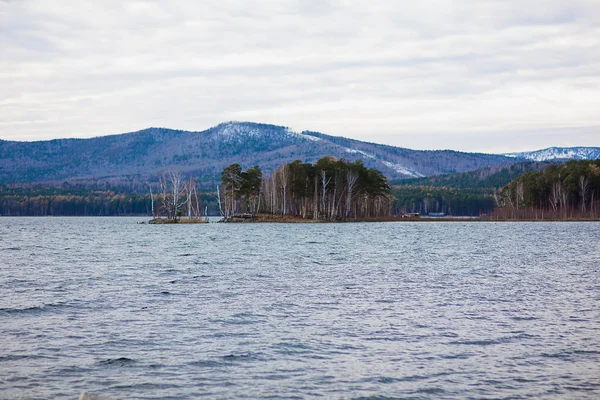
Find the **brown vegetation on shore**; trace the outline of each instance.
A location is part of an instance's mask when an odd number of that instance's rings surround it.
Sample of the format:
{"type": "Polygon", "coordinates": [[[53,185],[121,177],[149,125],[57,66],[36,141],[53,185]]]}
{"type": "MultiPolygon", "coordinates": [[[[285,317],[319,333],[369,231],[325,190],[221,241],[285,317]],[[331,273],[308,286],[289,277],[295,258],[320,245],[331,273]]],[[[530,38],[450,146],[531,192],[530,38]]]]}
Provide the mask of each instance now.
{"type": "Polygon", "coordinates": [[[498,221],[600,221],[600,213],[587,211],[582,212],[576,208],[553,210],[535,207],[529,207],[520,209],[506,208],[498,208],[493,212],[486,216],[482,217],[483,220],[498,221]]]}

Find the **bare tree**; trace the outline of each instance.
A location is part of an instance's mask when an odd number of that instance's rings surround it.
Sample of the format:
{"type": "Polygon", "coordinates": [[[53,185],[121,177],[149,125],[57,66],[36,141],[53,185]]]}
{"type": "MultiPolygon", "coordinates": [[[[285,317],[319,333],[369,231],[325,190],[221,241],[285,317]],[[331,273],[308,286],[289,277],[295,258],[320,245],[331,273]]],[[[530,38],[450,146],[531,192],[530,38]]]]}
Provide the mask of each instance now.
{"type": "Polygon", "coordinates": [[[495,188],[493,191],[493,196],[495,203],[496,207],[498,207],[500,206],[500,202],[498,192],[495,188]]]}
{"type": "Polygon", "coordinates": [[[587,209],[586,208],[586,198],[589,185],[589,182],[587,178],[583,175],[581,175],[578,181],[581,199],[581,207],[582,213],[586,213],[587,209]]]}
{"type": "Polygon", "coordinates": [[[318,184],[319,178],[318,174],[314,174],[314,183],[313,204],[313,219],[318,219],[318,207],[319,203],[318,198],[318,184]]]}
{"type": "Polygon", "coordinates": [[[197,186],[195,180],[191,178],[185,185],[185,189],[187,209],[187,215],[189,219],[196,218],[200,216],[200,206],[198,196],[197,186]]]}
{"type": "Polygon", "coordinates": [[[519,205],[520,203],[522,204],[524,200],[524,186],[522,182],[518,182],[516,186],[516,206],[517,210],[519,209],[519,205]]]}
{"type": "Polygon", "coordinates": [[[550,204],[553,210],[553,211],[557,211],[558,208],[560,204],[561,198],[561,192],[562,190],[560,182],[554,182],[551,189],[550,196],[550,204]]]}
{"type": "Polygon", "coordinates": [[[325,211],[326,209],[326,201],[327,187],[331,181],[331,177],[327,177],[326,171],[322,169],[319,173],[320,178],[322,187],[321,198],[321,210],[325,211]]]}
{"type": "Polygon", "coordinates": [[[220,185],[217,185],[216,189],[217,191],[217,198],[219,209],[220,214],[223,218],[225,216],[223,212],[222,201],[221,202],[220,189],[220,185]]]}
{"type": "Polygon", "coordinates": [[[181,173],[171,172],[170,173],[163,175],[160,180],[160,188],[161,206],[165,213],[168,219],[176,219],[179,215],[181,207],[185,205],[187,201],[185,193],[186,191],[186,186],[183,181],[181,173]]]}
{"type": "Polygon", "coordinates": [[[510,186],[505,189],[502,194],[503,196],[503,203],[511,208],[513,208],[514,210],[513,194],[510,186]]]}
{"type": "Polygon", "coordinates": [[[354,188],[358,180],[358,173],[357,173],[351,169],[348,169],[346,179],[347,186],[346,205],[346,217],[347,219],[350,215],[354,188]]]}
{"type": "Polygon", "coordinates": [[[150,183],[146,183],[149,188],[149,190],[151,201],[151,214],[154,218],[155,213],[154,200],[154,198],[151,184],[150,183]]]}
{"type": "Polygon", "coordinates": [[[566,216],[568,206],[569,204],[569,191],[564,188],[563,185],[559,185],[560,191],[560,204],[561,208],[565,210],[565,214],[566,216]]]}

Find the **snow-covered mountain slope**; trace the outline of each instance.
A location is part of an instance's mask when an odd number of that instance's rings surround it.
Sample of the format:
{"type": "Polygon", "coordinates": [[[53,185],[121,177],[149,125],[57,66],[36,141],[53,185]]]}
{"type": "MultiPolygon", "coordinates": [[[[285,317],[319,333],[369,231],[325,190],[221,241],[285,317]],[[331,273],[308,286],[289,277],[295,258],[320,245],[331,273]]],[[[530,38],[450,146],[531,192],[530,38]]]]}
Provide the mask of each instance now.
{"type": "Polygon", "coordinates": [[[223,167],[238,162],[244,169],[258,164],[266,175],[283,164],[296,160],[313,163],[323,156],[362,161],[368,168],[376,168],[384,173],[389,179],[412,178],[449,173],[470,171],[491,166],[510,164],[520,160],[500,155],[458,152],[449,150],[419,151],[405,148],[372,143],[309,131],[295,132],[283,126],[242,122],[227,122],[201,132],[180,131],[162,128],[151,128],[136,132],[85,139],[63,139],[33,142],[0,141],[0,184],[36,182],[111,181],[151,180],[166,171],[177,170],[204,182],[212,182],[219,179],[223,167]]]}
{"type": "Polygon", "coordinates": [[[534,161],[565,160],[571,159],[576,160],[596,159],[600,158],[600,147],[572,147],[568,148],[560,147],[550,147],[550,148],[534,151],[527,152],[509,153],[503,154],[508,157],[521,158],[534,161]]]}

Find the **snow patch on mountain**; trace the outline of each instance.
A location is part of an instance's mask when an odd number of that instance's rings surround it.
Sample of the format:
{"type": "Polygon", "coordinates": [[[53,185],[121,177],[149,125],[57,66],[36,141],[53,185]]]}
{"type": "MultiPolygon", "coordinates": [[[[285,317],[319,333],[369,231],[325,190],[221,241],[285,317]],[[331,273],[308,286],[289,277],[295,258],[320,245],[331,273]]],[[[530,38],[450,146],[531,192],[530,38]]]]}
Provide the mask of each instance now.
{"type": "Polygon", "coordinates": [[[355,149],[345,148],[345,152],[353,154],[361,154],[366,157],[380,162],[385,165],[389,168],[401,174],[416,178],[420,177],[424,177],[425,175],[415,171],[407,169],[406,167],[400,164],[395,164],[391,162],[385,160],[379,159],[375,156],[364,151],[355,149]]]}
{"type": "Polygon", "coordinates": [[[307,139],[313,141],[321,141],[322,139],[318,137],[313,136],[300,133],[294,133],[299,137],[305,139],[307,139]]]}
{"type": "Polygon", "coordinates": [[[405,167],[400,164],[394,164],[390,162],[381,160],[383,161],[380,161],[385,165],[399,173],[413,177],[418,178],[419,178],[426,176],[418,172],[406,169],[405,167]]]}
{"type": "Polygon", "coordinates": [[[534,161],[544,161],[564,159],[583,160],[591,160],[600,158],[600,148],[596,147],[573,147],[569,148],[555,147],[527,152],[505,153],[504,156],[515,158],[522,158],[534,161]]]}
{"type": "Polygon", "coordinates": [[[244,124],[232,123],[225,123],[218,126],[217,134],[221,137],[226,141],[230,141],[237,138],[242,137],[258,137],[262,135],[261,129],[244,124]]]}
{"type": "Polygon", "coordinates": [[[226,142],[230,142],[239,141],[243,138],[259,138],[272,135],[279,137],[298,138],[302,140],[307,140],[317,142],[322,140],[321,138],[294,131],[286,127],[276,127],[266,132],[264,126],[251,123],[228,122],[217,126],[216,134],[226,142]]]}
{"type": "Polygon", "coordinates": [[[348,148],[344,148],[347,153],[356,154],[361,154],[366,157],[376,160],[378,159],[375,156],[361,150],[352,149],[348,148]]]}

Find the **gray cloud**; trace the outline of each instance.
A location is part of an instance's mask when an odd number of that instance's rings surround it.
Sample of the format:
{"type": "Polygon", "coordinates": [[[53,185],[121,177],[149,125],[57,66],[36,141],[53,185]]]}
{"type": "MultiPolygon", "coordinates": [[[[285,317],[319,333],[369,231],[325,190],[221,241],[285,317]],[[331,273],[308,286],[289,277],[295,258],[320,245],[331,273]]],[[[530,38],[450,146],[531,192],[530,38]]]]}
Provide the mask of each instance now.
{"type": "Polygon", "coordinates": [[[593,1],[545,1],[542,8],[538,1],[421,1],[418,5],[400,1],[238,1],[204,2],[182,1],[24,1],[0,1],[0,138],[15,140],[33,140],[60,137],[87,137],[135,130],[154,125],[199,131],[226,120],[253,120],[414,148],[451,148],[473,151],[516,151],[555,145],[600,145],[600,5],[593,1]]]}

